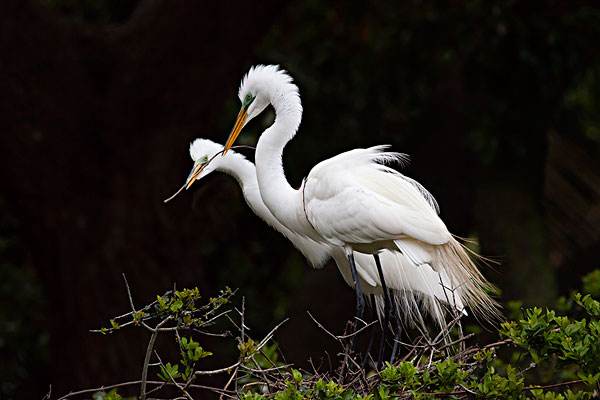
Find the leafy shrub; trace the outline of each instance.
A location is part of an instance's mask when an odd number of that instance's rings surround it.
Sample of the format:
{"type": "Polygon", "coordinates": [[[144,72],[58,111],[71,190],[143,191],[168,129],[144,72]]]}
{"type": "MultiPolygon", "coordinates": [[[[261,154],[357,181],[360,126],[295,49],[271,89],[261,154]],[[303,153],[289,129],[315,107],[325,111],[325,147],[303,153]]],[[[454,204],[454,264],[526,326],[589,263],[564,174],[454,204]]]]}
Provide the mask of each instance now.
{"type": "MultiPolygon", "coordinates": [[[[279,362],[275,343],[269,345],[277,326],[262,341],[249,337],[245,326],[243,301],[241,309],[235,308],[241,319],[239,324],[234,324],[239,331],[235,339],[239,355],[238,361],[228,367],[212,370],[199,370],[197,365],[202,359],[211,355],[192,334],[200,328],[211,326],[217,316],[227,315],[232,309],[219,313],[223,306],[231,307],[230,299],[234,292],[228,289],[202,305],[198,305],[201,297],[197,289],[177,291],[160,296],[152,303],[137,311],[132,305],[132,311],[110,322],[111,327],[98,332],[109,333],[130,325],[145,326],[155,336],[159,333],[174,333],[180,350],[178,362],[163,363],[157,353],[160,381],[145,381],[157,391],[167,383],[176,387],[188,400],[194,391],[207,390],[251,400],[273,399],[280,400],[313,399],[317,400],[456,399],[477,398],[488,399],[582,400],[597,397],[600,380],[600,303],[597,298],[600,285],[600,270],[583,277],[583,289],[557,301],[556,310],[535,307],[522,309],[516,304],[512,304],[513,313],[522,316],[500,324],[498,341],[482,346],[464,346],[472,334],[449,343],[428,341],[423,337],[414,344],[405,344],[412,350],[396,363],[386,362],[381,371],[369,371],[359,366],[349,346],[345,346],[341,363],[336,371],[302,371],[279,362]],[[202,375],[225,374],[230,377],[223,389],[196,384],[202,375]],[[154,320],[154,329],[148,325],[154,320]]],[[[119,399],[119,393],[110,385],[95,394],[98,399],[119,399]]],[[[150,357],[146,357],[143,368],[149,368],[150,357]]],[[[148,354],[151,350],[153,342],[151,337],[148,354]]]]}

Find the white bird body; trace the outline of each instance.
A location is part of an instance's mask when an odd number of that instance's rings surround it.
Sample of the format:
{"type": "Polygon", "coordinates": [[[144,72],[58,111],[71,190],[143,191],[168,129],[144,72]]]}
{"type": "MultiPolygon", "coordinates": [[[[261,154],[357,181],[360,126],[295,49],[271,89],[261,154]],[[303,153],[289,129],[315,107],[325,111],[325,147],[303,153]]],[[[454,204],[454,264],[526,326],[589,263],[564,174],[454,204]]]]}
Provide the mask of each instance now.
{"type": "Polygon", "coordinates": [[[477,269],[461,244],[454,239],[438,215],[435,200],[424,188],[415,181],[384,165],[385,161],[402,161],[405,157],[397,153],[385,152],[382,146],[348,151],[320,163],[311,170],[300,189],[296,190],[289,185],[282,166],[283,149],[296,133],[301,121],[302,109],[298,89],[289,75],[275,66],[258,66],[252,68],[243,79],[239,92],[242,108],[225,148],[229,149],[246,123],[264,110],[269,103],[275,108],[275,122],[262,133],[257,143],[255,159],[258,184],[262,200],[278,221],[295,233],[311,238],[315,241],[343,248],[349,257],[353,251],[375,254],[384,249],[400,251],[416,265],[428,265],[436,271],[445,273],[452,283],[449,287],[486,318],[493,318],[497,313],[496,303],[486,293],[489,284],[477,269]]]}
{"type": "Polygon", "coordinates": [[[445,244],[452,237],[432,206],[414,184],[400,173],[378,162],[404,160],[403,154],[381,152],[386,146],[379,146],[367,149],[357,149],[346,152],[320,163],[311,170],[304,184],[305,209],[307,218],[320,235],[330,242],[340,246],[349,244],[355,251],[366,245],[368,254],[382,248],[396,247],[393,241],[411,238],[431,244],[445,244]]]}
{"type": "MultiPolygon", "coordinates": [[[[286,237],[309,261],[316,268],[321,267],[329,258],[333,258],[346,283],[350,286],[354,286],[349,263],[343,248],[323,241],[317,242],[309,237],[295,233],[279,222],[264,203],[259,190],[255,166],[241,154],[231,151],[222,157],[210,157],[224,150],[223,146],[206,139],[196,139],[190,146],[190,155],[195,162],[207,161],[195,179],[201,179],[213,171],[219,171],[234,177],[239,184],[247,204],[256,215],[286,237]]],[[[393,290],[397,305],[407,321],[413,324],[422,324],[424,319],[420,314],[417,302],[421,302],[426,310],[440,326],[444,321],[444,312],[439,303],[450,303],[451,307],[462,311],[464,306],[459,295],[453,296],[451,292],[445,289],[451,283],[445,273],[439,274],[428,265],[417,267],[401,253],[396,251],[381,251],[381,258],[384,277],[389,288],[393,290]]],[[[365,294],[378,296],[377,309],[381,314],[383,302],[381,298],[383,294],[381,281],[373,258],[366,254],[356,254],[355,259],[361,286],[365,294]]]]}

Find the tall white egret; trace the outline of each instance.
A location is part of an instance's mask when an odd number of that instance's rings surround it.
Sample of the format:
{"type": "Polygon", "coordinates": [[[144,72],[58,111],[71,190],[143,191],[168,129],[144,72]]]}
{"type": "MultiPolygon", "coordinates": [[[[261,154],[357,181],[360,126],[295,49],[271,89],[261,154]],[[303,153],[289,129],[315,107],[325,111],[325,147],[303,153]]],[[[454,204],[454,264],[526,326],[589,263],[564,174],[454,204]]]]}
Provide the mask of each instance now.
{"type": "MultiPolygon", "coordinates": [[[[286,179],[282,163],[283,148],[295,135],[301,122],[302,108],[298,88],[286,72],[273,65],[265,66],[261,65],[251,68],[242,81],[238,94],[242,106],[225,146],[225,152],[232,146],[246,123],[261,113],[271,103],[276,115],[274,123],[261,134],[256,149],[255,161],[260,194],[265,204],[278,221],[292,231],[322,243],[326,243],[343,248],[350,264],[353,276],[357,276],[353,251],[372,254],[379,266],[379,252],[384,249],[401,252],[417,265],[428,265],[437,271],[444,271],[451,281],[453,288],[460,288],[461,299],[484,318],[493,320],[498,314],[497,303],[486,293],[490,286],[470,258],[466,250],[450,233],[438,215],[437,202],[419,183],[383,164],[405,160],[402,154],[384,151],[387,146],[351,150],[319,163],[310,172],[299,189],[292,188],[286,179]]],[[[357,299],[361,299],[360,282],[356,282],[357,299]]]]}
{"type": "MultiPolygon", "coordinates": [[[[308,237],[293,232],[280,223],[264,204],[259,191],[255,165],[240,154],[232,150],[223,157],[217,157],[223,150],[224,146],[207,139],[196,139],[190,146],[190,155],[194,165],[185,185],[187,189],[195,182],[215,171],[219,171],[234,177],[240,186],[244,197],[248,205],[255,214],[291,241],[316,269],[323,265],[329,258],[333,258],[347,285],[354,286],[349,263],[342,248],[322,242],[317,242],[308,237]]],[[[400,252],[383,251],[381,255],[383,262],[383,272],[398,311],[409,325],[418,325],[424,328],[424,319],[421,314],[421,308],[435,320],[440,326],[444,326],[444,310],[440,303],[446,303],[447,307],[461,312],[464,308],[459,292],[452,293],[446,289],[450,284],[449,280],[443,273],[439,274],[426,265],[418,268],[400,252]]],[[[358,253],[356,257],[356,266],[361,284],[365,294],[374,296],[379,319],[383,322],[383,286],[372,256],[358,253]]]]}

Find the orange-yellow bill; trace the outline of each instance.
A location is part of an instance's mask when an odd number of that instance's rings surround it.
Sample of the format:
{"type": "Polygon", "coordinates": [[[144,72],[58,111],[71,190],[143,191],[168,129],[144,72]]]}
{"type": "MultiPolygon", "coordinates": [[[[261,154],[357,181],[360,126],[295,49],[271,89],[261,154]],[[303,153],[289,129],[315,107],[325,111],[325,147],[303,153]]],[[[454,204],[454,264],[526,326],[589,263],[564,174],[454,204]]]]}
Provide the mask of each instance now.
{"type": "Polygon", "coordinates": [[[189,189],[196,179],[200,174],[204,168],[206,164],[207,163],[197,163],[194,167],[187,180],[186,185],[185,183],[186,190],[189,189]]]}
{"type": "Polygon", "coordinates": [[[246,109],[243,106],[238,115],[233,128],[228,138],[224,148],[223,154],[224,156],[231,147],[232,147],[244,126],[248,116],[246,109]]]}

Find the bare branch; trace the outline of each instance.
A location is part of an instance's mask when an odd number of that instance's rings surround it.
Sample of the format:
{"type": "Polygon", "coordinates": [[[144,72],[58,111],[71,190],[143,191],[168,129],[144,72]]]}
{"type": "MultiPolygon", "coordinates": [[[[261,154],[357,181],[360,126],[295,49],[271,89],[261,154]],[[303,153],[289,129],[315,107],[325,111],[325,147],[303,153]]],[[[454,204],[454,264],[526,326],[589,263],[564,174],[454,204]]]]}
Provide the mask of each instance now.
{"type": "Polygon", "coordinates": [[[156,326],[149,340],[146,353],[142,371],[141,385],[140,390],[140,399],[145,400],[146,396],[146,384],[148,368],[150,361],[151,356],[158,333],[160,328],[167,322],[171,319],[171,317],[167,317],[156,326]]]}
{"type": "Polygon", "coordinates": [[[262,341],[258,344],[256,349],[257,351],[261,349],[271,340],[275,332],[276,331],[285,323],[290,319],[286,318],[278,324],[264,337],[262,341]]]}
{"type": "Polygon", "coordinates": [[[127,292],[130,305],[131,308],[133,313],[137,312],[136,311],[133,300],[131,291],[125,273],[122,273],[122,277],[123,277],[127,292]]]}
{"type": "Polygon", "coordinates": [[[233,369],[238,367],[241,363],[241,361],[239,361],[227,367],[222,368],[213,370],[199,371],[195,371],[194,374],[198,376],[206,376],[215,375],[223,373],[227,373],[233,369]]]}
{"type": "Polygon", "coordinates": [[[355,317],[355,319],[363,323],[364,325],[363,327],[357,330],[352,333],[344,335],[336,335],[331,332],[324,327],[321,323],[317,321],[315,317],[307,310],[307,313],[316,325],[333,338],[337,341],[341,343],[342,340],[351,338],[357,335],[369,327],[375,324],[378,321],[374,321],[367,323],[360,319],[355,317]]]}

